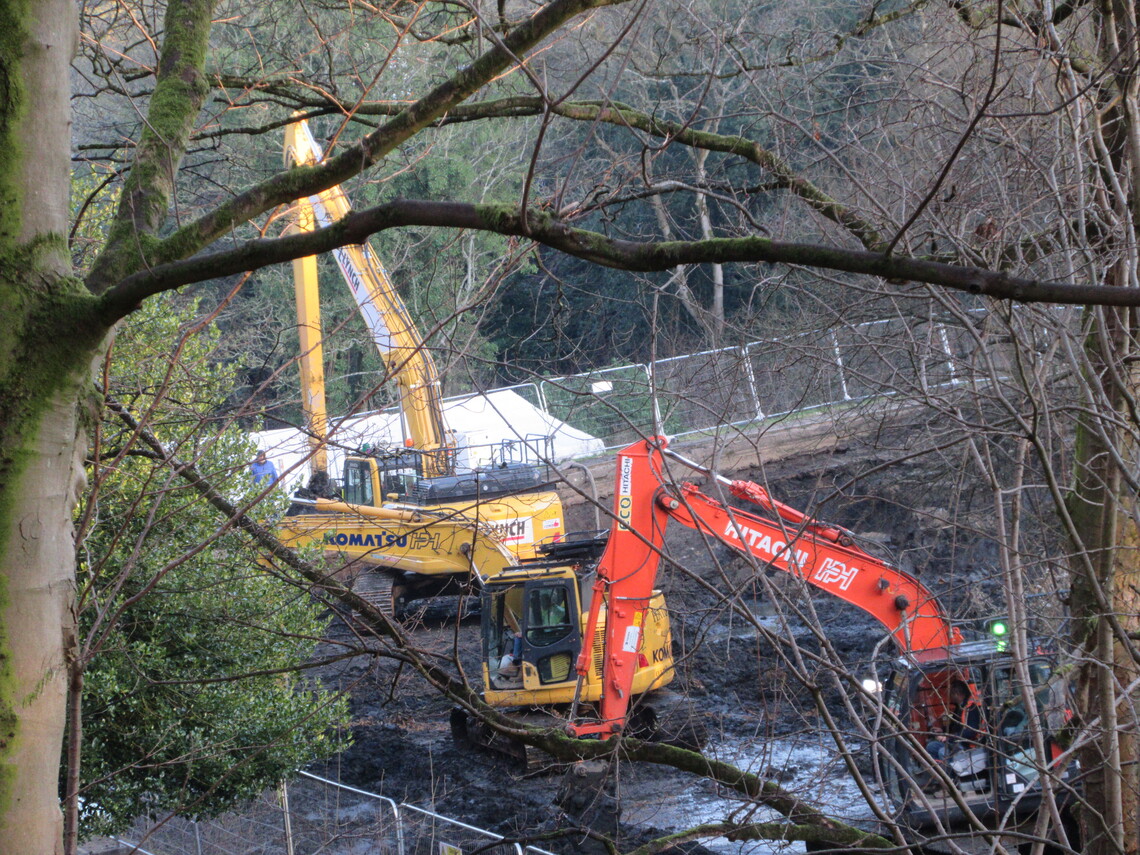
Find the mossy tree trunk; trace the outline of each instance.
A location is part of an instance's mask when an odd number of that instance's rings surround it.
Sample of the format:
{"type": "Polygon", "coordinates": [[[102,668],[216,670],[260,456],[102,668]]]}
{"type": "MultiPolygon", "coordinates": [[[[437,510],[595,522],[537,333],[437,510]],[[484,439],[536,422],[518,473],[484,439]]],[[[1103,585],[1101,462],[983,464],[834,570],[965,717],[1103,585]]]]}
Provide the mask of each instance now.
{"type": "MultiPolygon", "coordinates": [[[[0,101],[0,347],[0,855],[62,852],[62,821],[58,799],[60,748],[65,725],[68,661],[75,640],[72,514],[83,475],[85,403],[91,387],[91,368],[115,322],[134,305],[107,306],[115,281],[81,282],[72,273],[67,243],[70,179],[70,63],[77,35],[77,12],[70,0],[0,1],[0,83],[5,90],[0,101]]],[[[166,36],[148,119],[123,196],[124,201],[103,254],[120,273],[138,266],[138,249],[164,222],[182,154],[206,89],[202,77],[213,3],[192,1],[171,5],[165,20],[166,36]]]]}
{"type": "MultiPolygon", "coordinates": [[[[1140,785],[1135,684],[1140,676],[1136,639],[1140,637],[1140,511],[1137,473],[1140,462],[1140,408],[1137,403],[1140,381],[1137,359],[1138,316],[1135,309],[1089,308],[1084,313],[1087,322],[1085,396],[1077,431],[1072,492],[1069,501],[1075,543],[1071,597],[1074,644],[1082,655],[1077,678],[1076,712],[1081,723],[1091,726],[1089,742],[1080,752],[1085,801],[1082,814],[1084,852],[1093,853],[1140,853],[1140,785]]],[[[1102,192],[1102,222],[1113,225],[1112,235],[1105,243],[1105,284],[1124,290],[1140,289],[1136,260],[1140,214],[1140,97],[1135,70],[1140,59],[1140,41],[1134,4],[1110,1],[1096,4],[1094,18],[1098,56],[1087,112],[1088,151],[1102,192]]]]}
{"type": "Polygon", "coordinates": [[[95,300],[71,274],[67,247],[70,133],[68,77],[75,36],[75,12],[69,0],[28,0],[0,4],[0,136],[0,370],[0,771],[0,854],[58,852],[61,821],[57,798],[59,754],[64,722],[67,656],[75,636],[71,610],[74,560],[71,515],[81,475],[80,410],[89,365],[107,331],[94,314],[95,300]]]}

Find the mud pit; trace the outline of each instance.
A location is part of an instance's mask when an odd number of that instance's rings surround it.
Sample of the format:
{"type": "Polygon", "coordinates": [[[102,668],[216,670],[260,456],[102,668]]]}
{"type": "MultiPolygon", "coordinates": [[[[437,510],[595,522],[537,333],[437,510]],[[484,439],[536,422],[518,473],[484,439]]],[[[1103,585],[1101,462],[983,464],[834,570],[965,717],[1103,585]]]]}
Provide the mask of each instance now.
{"type": "MultiPolygon", "coordinates": [[[[835,815],[859,818],[868,814],[792,661],[796,644],[811,657],[822,650],[810,624],[824,627],[835,658],[863,677],[871,674],[869,661],[886,632],[857,608],[817,594],[807,598],[795,580],[769,572],[769,582],[791,602],[766,596],[749,562],[724,546],[704,543],[696,533],[674,525],[667,538],[669,561],[663,563],[661,583],[670,606],[678,675],[671,688],[688,696],[709,727],[710,740],[706,753],[760,774],[835,815]],[[730,592],[782,641],[773,646],[730,609],[724,595],[730,592]]],[[[553,851],[576,851],[576,837],[559,840],[534,839],[566,822],[553,802],[562,777],[561,770],[523,777],[512,762],[454,743],[448,724],[449,705],[412,673],[389,660],[358,658],[326,670],[326,677],[352,693],[354,746],[319,772],[352,785],[425,806],[511,838],[524,838],[553,851]]],[[[875,467],[874,455],[852,453],[801,459],[732,474],[767,484],[778,498],[886,544],[902,568],[918,574],[956,616],[974,612],[998,593],[991,544],[913,506],[930,506],[936,472],[913,466],[859,481],[859,495],[818,504],[831,488],[875,467]]],[[[618,842],[621,850],[699,822],[724,820],[731,809],[748,807],[709,782],[668,768],[622,763],[617,774],[615,794],[624,812],[618,842]]],[[[429,610],[426,624],[413,630],[416,643],[447,658],[458,649],[471,680],[477,680],[478,619],[454,623],[455,599],[429,610]]],[[[862,767],[870,765],[865,744],[854,731],[829,668],[809,660],[803,670],[822,687],[828,710],[848,736],[862,767]]],[[[690,844],[688,852],[788,851],[772,844],[733,844],[710,839],[706,849],[690,844]]],[[[988,497],[959,494],[955,513],[960,521],[988,511],[988,497]]],[[[573,526],[592,528],[593,511],[579,505],[570,515],[573,526]]],[[[351,639],[351,632],[338,621],[330,638],[351,639]]]]}

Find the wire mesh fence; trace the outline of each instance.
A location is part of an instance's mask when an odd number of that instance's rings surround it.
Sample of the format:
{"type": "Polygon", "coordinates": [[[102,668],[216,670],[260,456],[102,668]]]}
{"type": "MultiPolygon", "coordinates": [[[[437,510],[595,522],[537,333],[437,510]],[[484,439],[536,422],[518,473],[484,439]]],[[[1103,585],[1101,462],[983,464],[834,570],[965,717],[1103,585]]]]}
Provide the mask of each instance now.
{"type": "Polygon", "coordinates": [[[543,380],[539,385],[547,412],[570,425],[603,440],[607,447],[627,444],[653,431],[657,418],[652,380],[647,365],[636,364],[543,380]]]}
{"type": "Polygon", "coordinates": [[[139,855],[367,855],[461,855],[476,851],[493,855],[551,855],[545,850],[518,843],[435,812],[302,772],[296,779],[268,792],[239,809],[215,818],[198,820],[165,816],[144,816],[118,841],[139,855]]]}
{"type": "Polygon", "coordinates": [[[662,423],[675,425],[682,433],[690,425],[706,426],[747,422],[763,416],[758,397],[753,369],[745,348],[726,348],[718,350],[655,361],[652,365],[651,374],[660,399],[662,423]]]}
{"type": "Polygon", "coordinates": [[[949,322],[892,318],[664,359],[542,380],[538,385],[543,408],[552,415],[603,440],[607,448],[619,447],[655,431],[679,435],[889,394],[922,395],[961,382],[976,344],[964,329],[949,322]]]}

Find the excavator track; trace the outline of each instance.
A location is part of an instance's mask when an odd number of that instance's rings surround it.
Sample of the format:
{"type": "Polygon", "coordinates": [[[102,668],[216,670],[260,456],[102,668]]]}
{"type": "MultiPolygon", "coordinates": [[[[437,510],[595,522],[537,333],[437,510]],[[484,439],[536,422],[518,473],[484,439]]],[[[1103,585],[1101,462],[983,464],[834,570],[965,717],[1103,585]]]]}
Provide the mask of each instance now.
{"type": "Polygon", "coordinates": [[[393,579],[388,573],[372,569],[365,569],[356,575],[352,582],[352,591],[377,608],[389,618],[398,619],[394,605],[393,586],[393,579]]]}
{"type": "Polygon", "coordinates": [[[643,697],[632,707],[627,728],[628,735],[645,741],[659,743],[696,751],[702,750],[709,739],[707,722],[695,707],[690,699],[669,689],[658,689],[643,697]]]}
{"type": "MultiPolygon", "coordinates": [[[[457,743],[472,746],[504,758],[510,762],[519,773],[530,776],[559,771],[565,768],[568,764],[556,760],[542,750],[532,747],[491,729],[486,724],[463,709],[458,707],[451,710],[450,721],[452,736],[457,743]]],[[[526,723],[538,726],[557,726],[563,722],[555,716],[537,711],[520,716],[526,723]]]]}

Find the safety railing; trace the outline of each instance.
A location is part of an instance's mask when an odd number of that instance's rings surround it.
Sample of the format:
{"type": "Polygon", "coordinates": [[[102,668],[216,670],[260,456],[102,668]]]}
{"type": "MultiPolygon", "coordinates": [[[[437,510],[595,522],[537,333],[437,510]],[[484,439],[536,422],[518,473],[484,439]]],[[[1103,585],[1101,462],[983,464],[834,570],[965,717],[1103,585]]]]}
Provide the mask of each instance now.
{"type": "Polygon", "coordinates": [[[378,855],[453,855],[477,851],[494,855],[552,855],[545,850],[522,844],[427,809],[306,773],[300,773],[296,779],[266,793],[242,808],[216,818],[199,820],[165,816],[144,817],[118,841],[137,855],[236,855],[253,852],[265,855],[350,855],[362,852],[378,855]]]}
{"type": "Polygon", "coordinates": [[[657,429],[676,435],[747,423],[761,419],[889,394],[921,395],[962,381],[974,343],[965,330],[950,323],[894,318],[840,327],[659,360],[546,379],[538,384],[542,408],[552,415],[603,440],[607,448],[618,447],[657,429]]]}

